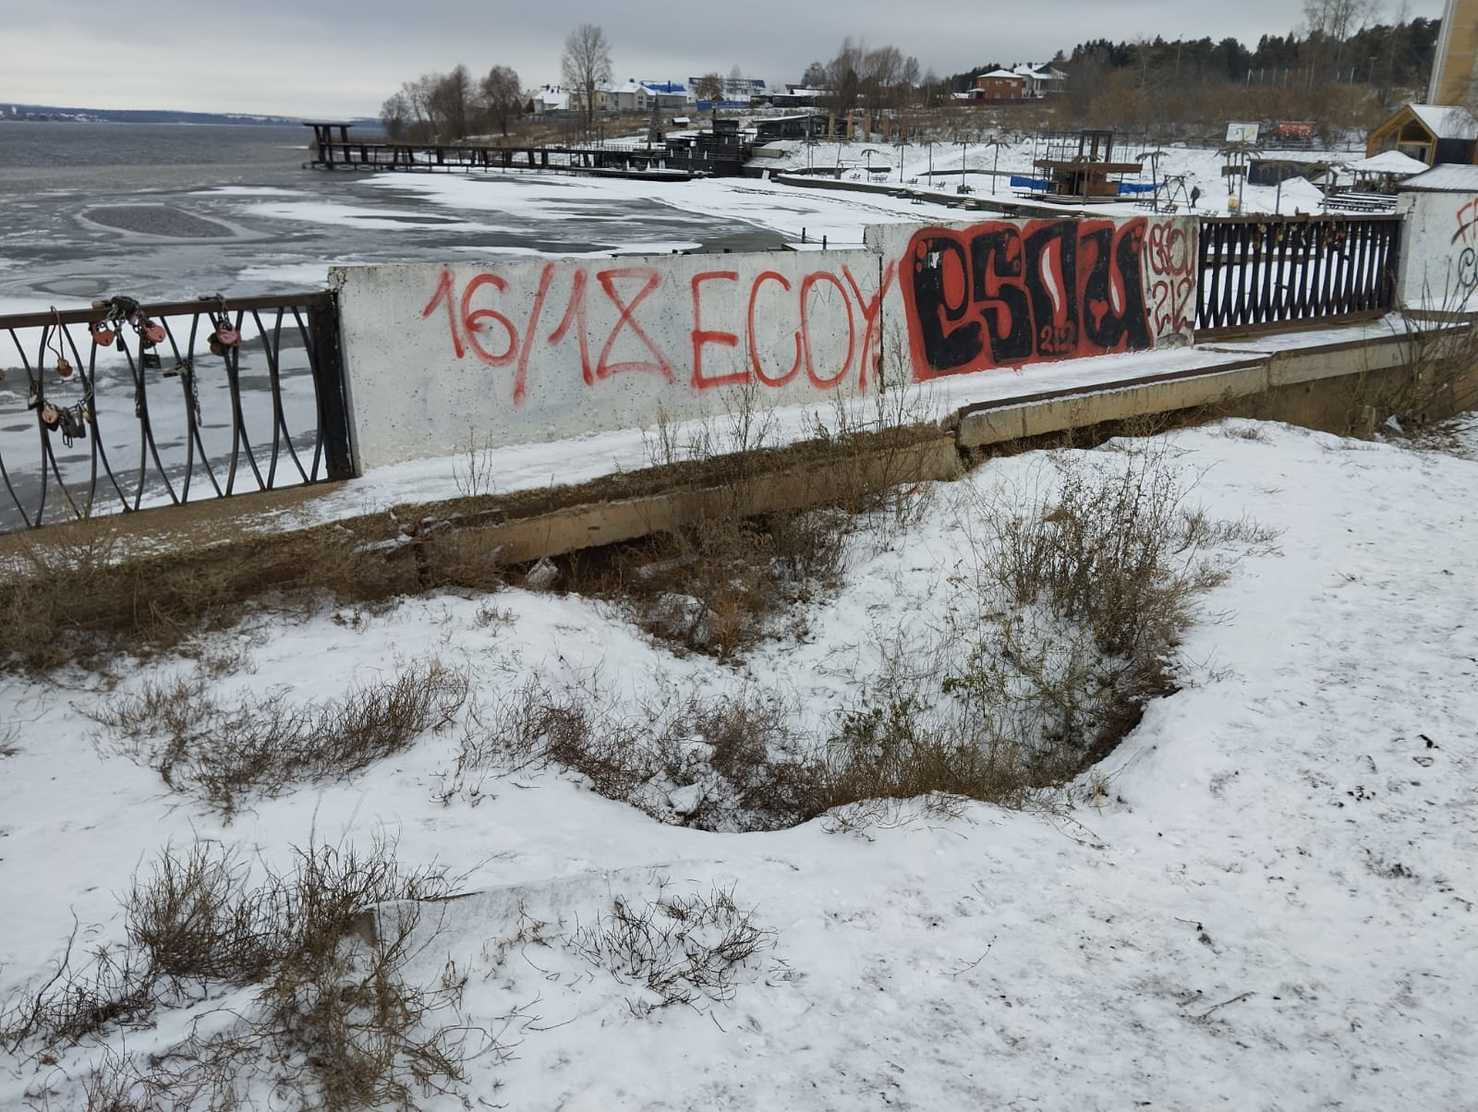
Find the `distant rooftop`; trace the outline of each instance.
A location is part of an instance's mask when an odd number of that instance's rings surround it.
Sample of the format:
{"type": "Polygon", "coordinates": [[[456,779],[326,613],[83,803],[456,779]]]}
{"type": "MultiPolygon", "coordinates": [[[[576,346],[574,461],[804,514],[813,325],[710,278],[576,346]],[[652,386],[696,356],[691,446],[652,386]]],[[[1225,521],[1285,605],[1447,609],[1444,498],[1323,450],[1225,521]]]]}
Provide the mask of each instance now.
{"type": "Polygon", "coordinates": [[[1478,166],[1459,164],[1441,164],[1425,172],[1407,179],[1400,184],[1400,191],[1456,192],[1461,193],[1478,192],[1478,166]]]}
{"type": "Polygon", "coordinates": [[[1409,108],[1438,139],[1472,140],[1478,138],[1478,122],[1468,109],[1458,106],[1410,104],[1409,108]]]}

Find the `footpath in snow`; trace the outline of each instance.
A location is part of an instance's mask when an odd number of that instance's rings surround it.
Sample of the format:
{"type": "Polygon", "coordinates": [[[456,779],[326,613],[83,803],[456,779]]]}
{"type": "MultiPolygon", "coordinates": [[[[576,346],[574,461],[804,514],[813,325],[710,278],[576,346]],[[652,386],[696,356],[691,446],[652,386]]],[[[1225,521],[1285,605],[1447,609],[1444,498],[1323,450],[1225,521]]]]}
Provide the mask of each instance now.
{"type": "MultiPolygon", "coordinates": [[[[463,1022],[499,1033],[507,1051],[472,1060],[465,1085],[422,1106],[560,1110],[866,1109],[1461,1109],[1478,1107],[1478,619],[1478,463],[1456,454],[1345,439],[1275,424],[1233,421],[1158,438],[1208,514],[1278,529],[1277,550],[1250,557],[1211,594],[1175,665],[1182,690],[1155,703],[1118,750],[1083,777],[1068,806],[1037,815],[972,803],[955,818],[907,806],[858,829],[829,817],[776,833],[715,834],[663,824],[550,768],[488,781],[479,799],[437,798],[456,750],[455,731],[436,734],[349,779],[254,802],[227,822],[101,741],[96,714],[116,681],[124,692],[192,671],[194,660],[164,660],[121,669],[113,681],[75,670],[49,681],[0,680],[0,994],[47,973],[76,921],[87,946],[120,938],[119,893],[161,847],[217,839],[264,863],[284,865],[294,845],[396,839],[404,863],[439,862],[466,876],[416,967],[434,979],[450,959],[467,978],[463,1022]],[[645,1011],[632,984],[582,959],[569,943],[614,903],[725,889],[771,935],[738,975],[731,998],[645,1011]]],[[[1122,444],[1087,452],[1022,454],[937,487],[921,524],[894,538],[863,528],[850,538],[843,587],[803,605],[803,620],[730,663],[675,652],[643,634],[616,605],[526,589],[409,598],[380,613],[328,609],[302,621],[257,617],[211,639],[236,665],[211,684],[219,698],[279,692],[289,700],[323,699],[432,655],[465,671],[483,694],[510,693],[523,684],[592,685],[633,706],[675,687],[781,692],[812,723],[854,707],[891,646],[944,630],[966,562],[969,508],[1041,483],[1059,457],[1092,469],[1118,466],[1122,444]]],[[[102,1051],[85,1043],[44,1064],[0,1055],[0,1109],[83,1107],[79,1082],[102,1051]]],[[[182,1028],[175,1021],[110,1037],[135,1055],[163,1051],[182,1028]]]]}

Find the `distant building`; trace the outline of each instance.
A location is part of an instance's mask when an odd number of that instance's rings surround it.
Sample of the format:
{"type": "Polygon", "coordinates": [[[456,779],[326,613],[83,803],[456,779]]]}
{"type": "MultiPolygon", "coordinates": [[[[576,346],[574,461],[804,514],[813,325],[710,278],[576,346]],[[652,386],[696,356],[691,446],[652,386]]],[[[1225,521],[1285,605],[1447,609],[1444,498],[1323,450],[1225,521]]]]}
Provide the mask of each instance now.
{"type": "Polygon", "coordinates": [[[645,81],[641,83],[650,96],[656,97],[659,109],[666,110],[684,111],[693,106],[693,97],[686,84],[670,81],[645,81]]]}
{"type": "MultiPolygon", "coordinates": [[[[746,105],[756,98],[761,97],[767,92],[767,83],[762,79],[742,77],[723,77],[722,82],[722,90],[721,101],[726,105],[746,105]]],[[[688,88],[695,88],[701,79],[697,77],[688,77],[688,88]]]]}
{"type": "Polygon", "coordinates": [[[570,94],[559,86],[546,84],[531,91],[527,94],[529,110],[536,117],[568,112],[572,110],[570,94]]]}
{"type": "Polygon", "coordinates": [[[812,138],[824,134],[826,127],[825,117],[815,113],[805,113],[757,118],[752,122],[757,142],[784,139],[812,138]]]}
{"type": "Polygon", "coordinates": [[[999,69],[976,77],[974,88],[977,95],[976,99],[987,101],[1009,101],[1025,99],[1027,84],[1025,76],[1010,70],[999,69]]]}
{"type": "Polygon", "coordinates": [[[1407,104],[1369,133],[1366,152],[1368,157],[1390,150],[1399,151],[1428,165],[1478,163],[1478,121],[1468,109],[1459,106],[1407,104]]]}
{"type": "Polygon", "coordinates": [[[1049,65],[1022,64],[1012,68],[1011,72],[1022,78],[1024,85],[1024,96],[1028,98],[1041,98],[1064,91],[1068,75],[1049,65]]]}
{"type": "Polygon", "coordinates": [[[649,110],[651,94],[646,86],[633,80],[617,85],[603,85],[598,92],[598,110],[610,113],[622,113],[645,112],[649,110]]]}
{"type": "Polygon", "coordinates": [[[819,107],[829,94],[829,90],[810,88],[803,85],[787,84],[785,93],[777,91],[768,94],[767,98],[774,107],[788,109],[819,107]]]}

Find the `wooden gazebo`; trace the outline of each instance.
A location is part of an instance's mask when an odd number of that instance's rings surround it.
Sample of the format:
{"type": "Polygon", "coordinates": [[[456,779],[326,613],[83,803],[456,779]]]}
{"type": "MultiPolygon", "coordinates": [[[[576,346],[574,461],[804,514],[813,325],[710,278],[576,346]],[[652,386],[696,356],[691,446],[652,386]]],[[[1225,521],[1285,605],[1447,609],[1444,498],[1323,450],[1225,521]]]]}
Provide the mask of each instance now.
{"type": "Polygon", "coordinates": [[[1107,130],[1084,130],[1078,134],[1076,154],[1071,153],[1067,141],[1054,150],[1049,147],[1048,156],[1035,162],[1047,179],[1049,196],[1088,202],[1097,199],[1117,199],[1120,193],[1120,183],[1113,175],[1138,174],[1142,169],[1138,162],[1113,162],[1114,132],[1107,130]]]}

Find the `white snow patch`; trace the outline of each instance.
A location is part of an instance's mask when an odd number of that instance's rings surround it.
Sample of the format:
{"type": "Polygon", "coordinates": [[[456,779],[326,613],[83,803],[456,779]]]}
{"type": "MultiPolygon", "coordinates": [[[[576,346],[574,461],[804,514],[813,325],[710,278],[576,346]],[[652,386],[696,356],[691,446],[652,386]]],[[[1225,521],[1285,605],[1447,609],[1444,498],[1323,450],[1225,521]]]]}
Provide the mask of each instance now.
{"type": "MultiPolygon", "coordinates": [[[[1214,592],[1180,656],[1185,689],[1150,706],[1143,722],[1100,768],[1100,804],[1054,819],[972,805],[959,821],[909,820],[848,836],[821,821],[770,835],[715,835],[662,825],[550,771],[492,781],[479,806],[430,800],[457,746],[454,735],[434,736],[356,777],[257,804],[231,824],[169,793],[155,775],[94,744],[101,681],[79,673],[55,683],[0,678],[0,729],[16,753],[0,758],[0,991],[43,973],[78,916],[92,941],[119,937],[117,897],[134,868],[163,845],[216,837],[281,866],[294,843],[395,834],[401,860],[468,869],[469,898],[445,905],[444,928],[414,970],[434,980],[449,956],[468,974],[467,1021],[488,1026],[517,1010],[515,1058],[470,1064],[472,1098],[519,1109],[866,1108],[1458,1109],[1471,1106],[1478,992],[1478,825],[1474,819],[1478,698],[1478,519],[1472,502],[1478,463],[1270,424],[1231,422],[1163,437],[1212,517],[1254,519],[1283,531],[1280,553],[1253,558],[1214,592]],[[642,990],[573,955],[568,939],[620,897],[651,899],[666,892],[728,888],[774,936],[774,947],[738,970],[733,1000],[635,1015],[627,1001],[642,990]],[[526,915],[546,921],[546,941],[498,949],[526,915]]],[[[925,521],[892,548],[855,538],[843,589],[808,606],[806,640],[770,643],[731,666],[666,651],[605,603],[515,589],[494,597],[510,621],[480,622],[483,599],[447,594],[409,600],[359,621],[258,619],[216,639],[249,646],[249,666],[215,681],[218,696],[282,690],[289,699],[322,699],[429,653],[466,668],[481,691],[510,691],[532,676],[554,686],[600,680],[625,704],[682,683],[715,695],[753,685],[794,692],[817,721],[855,700],[878,666],[878,636],[941,629],[963,552],[954,494],[1001,496],[1040,475],[1045,453],[997,460],[941,491],[925,521]]],[[[43,1074],[17,1062],[0,1075],[0,1107],[22,1107],[26,1087],[51,1082],[53,1107],[76,1105],[83,1047],[43,1074]]],[[[129,668],[124,689],[187,667],[168,661],[129,668]]],[[[1075,457],[1092,466],[1113,466],[1114,445],[1075,457]]]]}

